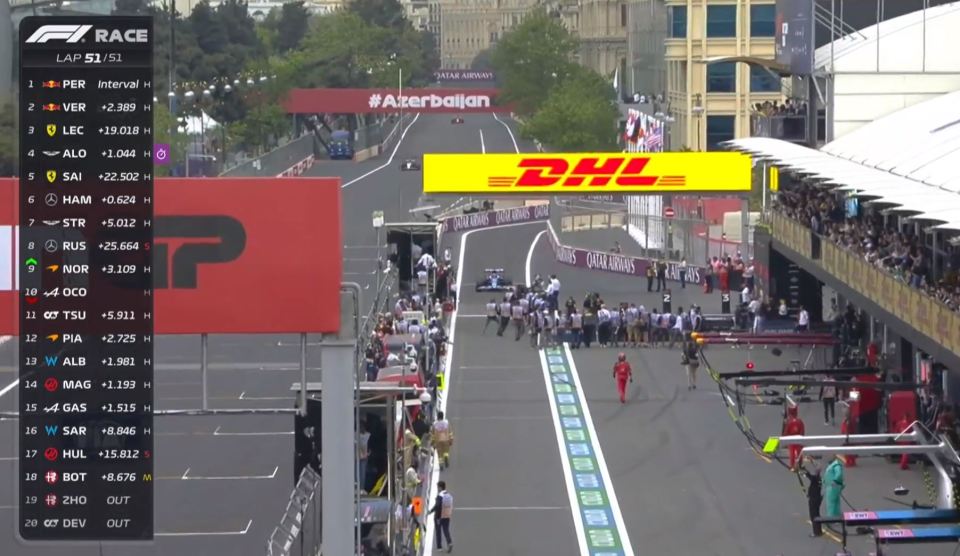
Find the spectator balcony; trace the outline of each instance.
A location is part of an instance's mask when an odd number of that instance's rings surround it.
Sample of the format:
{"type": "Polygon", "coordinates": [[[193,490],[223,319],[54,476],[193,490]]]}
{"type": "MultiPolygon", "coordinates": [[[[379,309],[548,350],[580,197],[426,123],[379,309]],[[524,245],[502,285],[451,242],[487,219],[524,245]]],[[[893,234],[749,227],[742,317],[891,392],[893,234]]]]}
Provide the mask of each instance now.
{"type": "Polygon", "coordinates": [[[901,278],[865,260],[863,256],[845,249],[814,233],[805,225],[782,214],[773,211],[768,217],[771,235],[775,241],[802,258],[795,262],[807,265],[809,271],[825,280],[828,275],[836,288],[842,285],[854,285],[854,292],[867,303],[857,303],[862,306],[872,305],[911,328],[927,340],[920,342],[920,347],[942,361],[956,361],[960,353],[960,313],[939,301],[927,291],[913,287],[901,278]]]}
{"type": "MultiPolygon", "coordinates": [[[[783,114],[767,115],[755,112],[750,117],[750,128],[752,137],[767,137],[804,145],[810,145],[806,114],[783,114]]],[[[817,144],[822,144],[824,137],[824,115],[820,114],[817,120],[817,144]]]]}

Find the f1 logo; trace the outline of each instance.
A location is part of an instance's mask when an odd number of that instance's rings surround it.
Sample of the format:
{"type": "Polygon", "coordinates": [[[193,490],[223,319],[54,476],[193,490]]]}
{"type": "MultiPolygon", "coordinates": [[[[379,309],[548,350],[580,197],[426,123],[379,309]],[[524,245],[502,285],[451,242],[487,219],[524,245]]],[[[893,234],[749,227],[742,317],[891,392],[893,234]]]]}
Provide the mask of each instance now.
{"type": "Polygon", "coordinates": [[[93,26],[89,25],[59,24],[61,25],[43,25],[25,40],[26,43],[45,43],[51,40],[63,40],[69,43],[75,43],[80,42],[83,37],[93,26]]]}
{"type": "Polygon", "coordinates": [[[198,285],[198,268],[200,264],[211,264],[226,263],[237,259],[245,250],[247,237],[243,224],[233,217],[222,215],[207,215],[203,216],[158,216],[155,236],[157,240],[161,238],[178,238],[186,241],[174,249],[171,258],[169,254],[169,246],[158,241],[155,248],[154,261],[157,270],[154,274],[154,288],[196,289],[198,285]],[[171,273],[168,267],[168,260],[172,269],[171,273]],[[194,243],[190,240],[202,240],[194,243]]]}

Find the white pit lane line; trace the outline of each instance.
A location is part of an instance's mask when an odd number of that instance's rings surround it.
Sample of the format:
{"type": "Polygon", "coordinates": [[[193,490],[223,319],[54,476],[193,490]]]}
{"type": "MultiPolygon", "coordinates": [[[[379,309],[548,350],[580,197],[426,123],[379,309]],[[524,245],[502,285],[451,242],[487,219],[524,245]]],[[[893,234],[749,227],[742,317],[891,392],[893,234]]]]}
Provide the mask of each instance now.
{"type": "Polygon", "coordinates": [[[158,532],[154,533],[154,536],[161,537],[196,536],[235,536],[246,535],[249,531],[253,523],[253,519],[250,519],[247,523],[245,529],[234,531],[222,531],[200,532],[158,532]]]}
{"type": "Polygon", "coordinates": [[[192,468],[187,468],[181,476],[160,476],[155,478],[158,480],[179,480],[183,481],[196,480],[271,480],[276,478],[280,466],[276,466],[272,473],[267,475],[250,475],[228,476],[199,476],[195,475],[191,476],[190,473],[192,468]]]}

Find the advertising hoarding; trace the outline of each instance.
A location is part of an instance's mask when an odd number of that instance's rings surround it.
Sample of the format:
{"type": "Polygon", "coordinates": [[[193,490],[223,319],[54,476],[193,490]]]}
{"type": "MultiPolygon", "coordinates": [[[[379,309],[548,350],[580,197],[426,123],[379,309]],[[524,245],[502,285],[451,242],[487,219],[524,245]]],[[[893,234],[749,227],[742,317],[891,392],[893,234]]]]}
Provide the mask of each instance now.
{"type": "Polygon", "coordinates": [[[307,114],[328,113],[335,114],[358,113],[394,113],[402,109],[406,111],[428,113],[477,113],[510,112],[510,106],[498,106],[496,101],[498,89],[450,89],[442,88],[420,89],[405,89],[401,91],[396,88],[368,89],[347,89],[318,88],[314,89],[292,89],[282,105],[288,113],[307,114]]]}
{"type": "MultiPolygon", "coordinates": [[[[338,332],[340,324],[339,292],[342,275],[342,251],[339,178],[191,178],[156,180],[154,265],[155,327],[156,334],[338,332]]],[[[16,230],[17,180],[0,178],[0,335],[17,334],[16,230]]]]}
{"type": "Polygon", "coordinates": [[[599,193],[721,193],[749,192],[751,188],[751,158],[743,153],[727,152],[704,153],[641,153],[515,154],[425,154],[423,161],[423,189],[425,193],[516,194],[570,194],[579,195],[599,193]]]}

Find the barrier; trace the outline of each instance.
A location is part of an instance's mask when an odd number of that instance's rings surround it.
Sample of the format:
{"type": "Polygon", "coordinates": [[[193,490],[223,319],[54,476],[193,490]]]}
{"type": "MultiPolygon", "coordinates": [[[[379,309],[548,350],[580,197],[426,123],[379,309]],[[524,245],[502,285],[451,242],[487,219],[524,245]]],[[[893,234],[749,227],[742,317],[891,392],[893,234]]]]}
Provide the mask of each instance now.
{"type": "Polygon", "coordinates": [[[448,217],[440,220],[441,233],[452,233],[479,229],[515,223],[547,220],[550,214],[549,205],[532,205],[527,206],[470,213],[448,217]]]}
{"type": "MultiPolygon", "coordinates": [[[[651,259],[591,250],[561,244],[552,222],[548,222],[548,235],[557,261],[570,266],[613,273],[628,276],[645,277],[647,268],[657,261],[651,259]]],[[[705,268],[694,265],[689,265],[686,270],[686,283],[699,284],[705,274],[705,268]]],[[[666,276],[668,280],[679,282],[679,263],[669,261],[666,276]]]]}
{"type": "Polygon", "coordinates": [[[312,133],[306,133],[300,137],[276,148],[261,156],[230,168],[221,173],[221,177],[260,177],[264,176],[277,177],[282,176],[288,170],[309,157],[314,156],[314,138],[312,133]]]}

